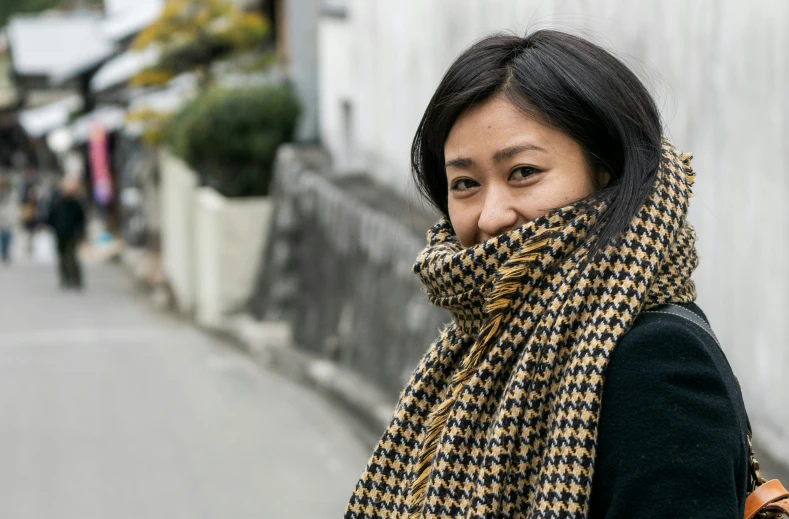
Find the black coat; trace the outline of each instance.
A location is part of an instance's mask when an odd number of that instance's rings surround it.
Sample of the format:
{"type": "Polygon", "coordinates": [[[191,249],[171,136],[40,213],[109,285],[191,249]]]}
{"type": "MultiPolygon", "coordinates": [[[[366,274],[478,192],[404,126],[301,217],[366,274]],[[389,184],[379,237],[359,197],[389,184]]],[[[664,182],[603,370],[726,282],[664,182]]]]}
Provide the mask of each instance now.
{"type": "MultiPolygon", "coordinates": [[[[614,349],[605,376],[598,436],[598,447],[591,499],[591,515],[593,519],[673,518],[694,519],[742,519],[748,480],[747,418],[739,386],[723,353],[715,341],[702,329],[678,316],[659,314],[643,314],[614,349]]],[[[683,305],[703,316],[696,304],[683,305]]]]}
{"type": "Polygon", "coordinates": [[[85,232],[85,213],[82,204],[78,199],[68,196],[56,196],[52,202],[48,216],[47,223],[51,226],[59,240],[79,239],[83,237],[85,232]]]}

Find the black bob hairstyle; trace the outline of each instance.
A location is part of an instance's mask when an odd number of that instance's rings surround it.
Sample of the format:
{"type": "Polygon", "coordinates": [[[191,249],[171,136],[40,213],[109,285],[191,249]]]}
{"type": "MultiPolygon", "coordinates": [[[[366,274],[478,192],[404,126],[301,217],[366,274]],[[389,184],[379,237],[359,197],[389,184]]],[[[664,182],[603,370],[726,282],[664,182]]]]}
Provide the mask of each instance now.
{"type": "Polygon", "coordinates": [[[419,190],[444,216],[448,217],[448,192],[445,167],[444,144],[456,119],[469,106],[501,93],[517,106],[543,123],[566,133],[580,145],[593,171],[607,171],[610,175],[609,185],[590,196],[588,203],[606,197],[610,202],[588,236],[600,235],[590,252],[594,253],[625,230],[633,217],[646,200],[654,183],[661,153],[662,128],[660,114],[649,92],[632,71],[611,53],[584,39],[555,30],[541,30],[523,37],[503,33],[487,37],[467,49],[448,69],[427,107],[413,141],[411,153],[412,172],[419,190]]]}

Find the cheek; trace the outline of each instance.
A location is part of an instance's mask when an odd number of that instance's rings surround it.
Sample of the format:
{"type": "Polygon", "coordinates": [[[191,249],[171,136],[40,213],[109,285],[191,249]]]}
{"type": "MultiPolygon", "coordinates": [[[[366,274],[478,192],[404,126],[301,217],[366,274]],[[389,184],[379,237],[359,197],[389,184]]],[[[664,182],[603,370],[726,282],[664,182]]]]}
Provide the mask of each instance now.
{"type": "Polygon", "coordinates": [[[474,245],[476,237],[478,233],[478,225],[480,209],[472,202],[468,200],[456,200],[450,199],[448,202],[448,209],[450,221],[459,241],[465,248],[474,245]]]}
{"type": "Polygon", "coordinates": [[[529,221],[541,217],[551,211],[580,200],[593,193],[595,189],[591,177],[574,175],[555,175],[544,180],[526,191],[519,201],[520,211],[529,221]]]}

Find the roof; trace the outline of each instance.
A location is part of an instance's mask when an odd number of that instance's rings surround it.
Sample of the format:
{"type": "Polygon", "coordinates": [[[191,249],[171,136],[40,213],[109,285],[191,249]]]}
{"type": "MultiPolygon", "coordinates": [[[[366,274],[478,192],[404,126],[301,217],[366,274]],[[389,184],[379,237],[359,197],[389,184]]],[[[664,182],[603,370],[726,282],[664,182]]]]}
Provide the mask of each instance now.
{"type": "Polygon", "coordinates": [[[103,0],[107,17],[103,24],[103,31],[105,36],[115,41],[119,41],[127,38],[142,30],[158,18],[164,7],[164,0],[103,0]]]}
{"type": "Polygon", "coordinates": [[[174,78],[162,88],[157,90],[144,92],[130,100],[129,107],[129,111],[144,110],[151,110],[164,113],[173,113],[179,110],[182,106],[196,95],[198,91],[198,83],[196,75],[192,73],[184,73],[174,78]]]}
{"type": "Polygon", "coordinates": [[[90,87],[92,92],[100,92],[108,89],[125,82],[130,79],[136,74],[147,67],[155,65],[159,58],[159,52],[152,47],[142,51],[136,51],[130,50],[125,52],[106,62],[98,71],[91,80],[90,87]]]}
{"type": "Polygon", "coordinates": [[[91,112],[76,119],[69,127],[70,133],[73,143],[80,144],[88,142],[92,128],[96,124],[100,124],[106,131],[114,131],[123,127],[126,121],[126,111],[120,107],[110,106],[103,106],[97,108],[91,112]]]}
{"type": "Polygon", "coordinates": [[[16,16],[11,19],[7,31],[13,57],[13,67],[17,74],[47,76],[52,81],[57,82],[96,65],[110,57],[116,50],[114,42],[107,38],[102,31],[102,17],[93,13],[84,13],[58,14],[49,13],[35,16],[16,16]]]}
{"type": "Polygon", "coordinates": [[[127,14],[132,11],[151,6],[162,8],[164,4],[164,0],[103,0],[104,10],[108,18],[116,17],[117,16],[127,14]]]}
{"type": "Polygon", "coordinates": [[[83,104],[81,97],[76,94],[37,108],[20,111],[19,120],[20,124],[27,134],[33,137],[40,137],[52,130],[58,128],[67,124],[71,113],[76,110],[82,108],[83,104]]]}
{"type": "MultiPolygon", "coordinates": [[[[196,75],[192,73],[186,73],[173,78],[164,88],[140,92],[131,99],[128,108],[129,113],[148,110],[159,113],[175,113],[185,104],[195,97],[198,92],[198,83],[196,75]]],[[[131,135],[138,135],[143,132],[144,124],[140,122],[127,122],[124,131],[131,135]]]]}

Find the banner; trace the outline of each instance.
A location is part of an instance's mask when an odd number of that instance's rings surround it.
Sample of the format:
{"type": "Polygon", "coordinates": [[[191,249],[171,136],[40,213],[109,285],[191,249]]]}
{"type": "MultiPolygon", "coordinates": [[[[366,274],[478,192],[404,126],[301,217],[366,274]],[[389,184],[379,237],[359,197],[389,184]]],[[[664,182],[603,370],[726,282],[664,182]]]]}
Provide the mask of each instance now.
{"type": "Polygon", "coordinates": [[[107,132],[101,123],[97,121],[92,126],[90,135],[89,150],[89,157],[94,199],[99,205],[107,206],[113,198],[113,193],[112,180],[109,168],[109,142],[107,132]]]}

